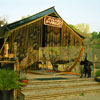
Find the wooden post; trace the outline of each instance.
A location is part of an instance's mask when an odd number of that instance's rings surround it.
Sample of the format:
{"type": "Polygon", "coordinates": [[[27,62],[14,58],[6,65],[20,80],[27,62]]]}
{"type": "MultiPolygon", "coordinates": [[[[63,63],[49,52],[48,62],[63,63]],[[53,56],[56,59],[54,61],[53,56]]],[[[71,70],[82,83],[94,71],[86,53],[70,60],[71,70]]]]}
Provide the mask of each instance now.
{"type": "Polygon", "coordinates": [[[8,58],[8,52],[9,46],[7,41],[4,46],[4,57],[7,58],[8,58]]]}
{"type": "Polygon", "coordinates": [[[15,59],[14,70],[18,72],[16,73],[19,74],[19,62],[17,56],[15,59]]]}
{"type": "Polygon", "coordinates": [[[14,45],[14,57],[18,56],[17,55],[17,42],[15,42],[14,45]]]}
{"type": "MultiPolygon", "coordinates": [[[[16,71],[16,74],[19,75],[19,62],[17,57],[15,57],[15,62],[14,67],[14,71],[16,71]]],[[[16,99],[18,95],[18,90],[15,89],[14,92],[14,99],[16,99]]]]}
{"type": "Polygon", "coordinates": [[[93,76],[95,76],[95,67],[96,55],[94,55],[94,59],[93,68],[93,76]]]}

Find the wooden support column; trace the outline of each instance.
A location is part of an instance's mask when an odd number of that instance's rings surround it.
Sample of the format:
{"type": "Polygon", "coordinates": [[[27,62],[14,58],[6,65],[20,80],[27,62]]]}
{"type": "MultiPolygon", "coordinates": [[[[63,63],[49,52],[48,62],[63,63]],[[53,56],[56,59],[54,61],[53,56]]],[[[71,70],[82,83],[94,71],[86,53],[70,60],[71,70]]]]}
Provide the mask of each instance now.
{"type": "Polygon", "coordinates": [[[96,55],[94,55],[94,59],[93,68],[93,76],[95,76],[95,65],[96,59],[96,55]]]}
{"type": "MultiPolygon", "coordinates": [[[[19,75],[19,61],[17,57],[15,57],[15,62],[14,67],[14,71],[16,71],[16,74],[19,75]]],[[[17,98],[18,94],[18,90],[15,89],[14,92],[14,100],[17,98]]]]}
{"type": "MultiPolygon", "coordinates": [[[[17,42],[16,42],[13,44],[14,48],[14,54],[15,60],[14,67],[14,71],[16,71],[16,74],[19,75],[20,70],[19,65],[19,61],[17,57],[17,42]]],[[[18,90],[14,90],[14,99],[16,99],[18,95],[18,90]]]]}
{"type": "Polygon", "coordinates": [[[19,61],[17,57],[15,57],[15,60],[14,69],[17,73],[18,75],[19,73],[19,61]]]}
{"type": "Polygon", "coordinates": [[[12,45],[14,45],[14,57],[18,56],[17,55],[17,42],[16,42],[12,45]]]}
{"type": "Polygon", "coordinates": [[[9,46],[7,41],[4,46],[4,57],[7,58],[8,58],[8,52],[9,46]]]}

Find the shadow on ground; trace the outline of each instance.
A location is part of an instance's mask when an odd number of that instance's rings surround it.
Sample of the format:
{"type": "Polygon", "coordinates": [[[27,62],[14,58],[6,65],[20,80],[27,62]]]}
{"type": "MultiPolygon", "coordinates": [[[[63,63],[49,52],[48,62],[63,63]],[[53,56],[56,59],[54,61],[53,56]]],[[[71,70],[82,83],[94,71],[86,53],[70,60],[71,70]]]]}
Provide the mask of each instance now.
{"type": "Polygon", "coordinates": [[[54,78],[35,78],[35,80],[45,81],[46,80],[68,80],[68,78],[56,77],[52,77],[54,78]]]}

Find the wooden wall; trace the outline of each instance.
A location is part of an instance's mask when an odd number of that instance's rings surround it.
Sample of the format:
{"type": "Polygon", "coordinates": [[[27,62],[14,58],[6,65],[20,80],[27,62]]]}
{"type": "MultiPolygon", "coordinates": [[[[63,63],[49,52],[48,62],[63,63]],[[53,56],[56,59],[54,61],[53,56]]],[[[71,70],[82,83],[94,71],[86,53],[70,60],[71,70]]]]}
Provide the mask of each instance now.
{"type": "Polygon", "coordinates": [[[45,46],[48,47],[54,47],[62,45],[61,44],[61,29],[59,28],[54,27],[50,26],[45,26],[46,29],[45,34],[45,46]]]}
{"type": "Polygon", "coordinates": [[[62,32],[62,36],[61,34],[62,38],[62,46],[78,46],[83,45],[83,42],[81,38],[80,40],[80,38],[70,27],[65,24],[67,23],[63,23],[62,32]]]}
{"type": "Polygon", "coordinates": [[[43,46],[42,45],[42,41],[43,25],[43,19],[39,20],[31,24],[27,25],[25,25],[25,26],[15,30],[11,33],[11,37],[10,35],[8,42],[9,40],[9,48],[10,46],[9,51],[11,53],[13,53],[13,46],[12,46],[14,42],[17,42],[17,55],[19,58],[20,60],[21,58],[20,64],[22,67],[31,66],[34,62],[38,61],[39,53],[38,55],[39,51],[38,53],[39,47],[43,46]]]}
{"type": "Polygon", "coordinates": [[[62,28],[60,28],[49,26],[43,24],[43,18],[41,18],[41,19],[34,22],[30,24],[25,25],[13,30],[11,34],[11,35],[8,40],[9,42],[9,52],[11,53],[15,52],[13,50],[13,46],[12,46],[14,42],[17,42],[17,56],[20,58],[22,58],[20,62],[20,65],[23,67],[30,66],[34,64],[35,61],[36,63],[39,59],[39,47],[50,47],[67,46],[78,46],[83,44],[83,40],[82,42],[80,38],[79,40],[79,36],[78,36],[73,32],[74,31],[69,28],[71,27],[68,27],[64,22],[62,28]]]}

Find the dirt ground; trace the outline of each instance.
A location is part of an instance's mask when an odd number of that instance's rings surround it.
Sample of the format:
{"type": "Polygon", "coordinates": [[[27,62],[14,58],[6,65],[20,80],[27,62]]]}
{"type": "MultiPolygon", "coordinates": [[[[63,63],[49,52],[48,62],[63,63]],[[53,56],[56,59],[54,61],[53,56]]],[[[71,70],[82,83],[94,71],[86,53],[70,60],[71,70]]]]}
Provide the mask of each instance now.
{"type": "Polygon", "coordinates": [[[29,80],[30,84],[28,84],[28,86],[24,88],[23,87],[23,92],[26,97],[27,98],[24,100],[34,100],[36,100],[32,98],[36,95],[39,97],[40,95],[40,98],[35,99],[37,100],[100,100],[100,91],[95,91],[95,89],[99,89],[100,88],[100,84],[95,82],[93,79],[94,78],[87,79],[89,78],[82,78],[82,80],[79,76],[67,75],[56,75],[58,76],[52,75],[41,75],[31,74],[27,74],[27,76],[29,80]],[[89,88],[91,91],[90,93],[86,92],[80,92],[79,94],[75,93],[74,95],[70,93],[74,93],[73,92],[81,90],[82,91],[88,90],[89,88]],[[66,95],[60,95],[53,97],[54,96],[50,94],[54,94],[52,93],[56,94],[60,92],[68,93],[70,94],[66,95]],[[51,95],[51,97],[47,98],[41,98],[42,94],[45,95],[49,95],[47,94],[51,95]],[[63,88],[53,88],[51,87],[65,87],[63,88]],[[62,78],[62,80],[55,80],[55,78],[57,79],[62,78]],[[27,97],[28,95],[29,97],[29,99],[27,97]],[[52,79],[54,80],[51,80],[52,79]],[[58,81],[60,82],[57,82],[58,81]],[[91,90],[92,89],[94,90],[91,90]]]}
{"type": "Polygon", "coordinates": [[[86,94],[79,96],[75,95],[77,96],[68,96],[66,97],[67,96],[62,96],[57,98],[47,99],[40,99],[43,100],[100,100],[100,93],[88,93],[90,94],[86,94]]]}

